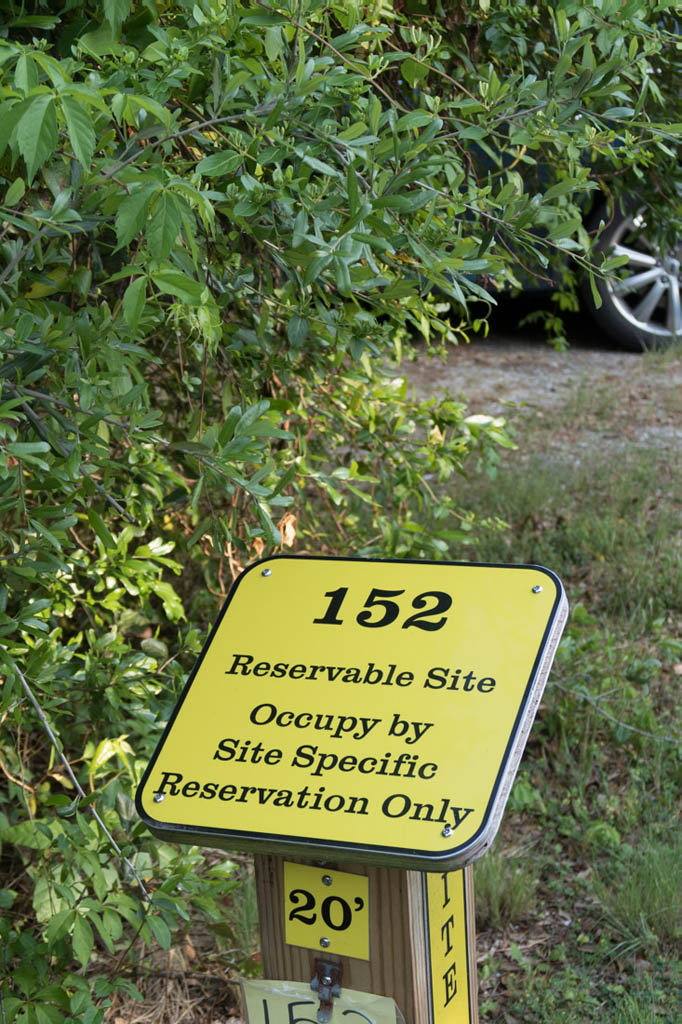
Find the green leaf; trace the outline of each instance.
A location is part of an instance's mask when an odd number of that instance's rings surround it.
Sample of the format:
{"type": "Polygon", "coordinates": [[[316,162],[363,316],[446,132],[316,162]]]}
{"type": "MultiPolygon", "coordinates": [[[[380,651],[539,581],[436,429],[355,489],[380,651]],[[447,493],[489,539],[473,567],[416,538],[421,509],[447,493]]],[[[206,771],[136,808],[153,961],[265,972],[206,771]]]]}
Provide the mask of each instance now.
{"type": "Polygon", "coordinates": [[[33,51],[33,57],[36,63],[47,75],[55,88],[60,89],[71,84],[71,79],[67,70],[67,65],[63,63],[46,53],[37,49],[33,51]]]}
{"type": "Polygon", "coordinates": [[[401,67],[401,71],[404,78],[412,88],[428,75],[429,68],[422,63],[416,61],[410,57],[402,62],[401,67]]]}
{"type": "Polygon", "coordinates": [[[335,270],[335,278],[337,287],[343,296],[350,296],[352,293],[352,285],[349,266],[347,261],[341,257],[335,256],[333,262],[335,270]]]}
{"type": "Polygon", "coordinates": [[[9,909],[13,904],[18,893],[14,890],[8,889],[4,889],[0,889],[0,909],[9,909]]]}
{"type": "Polygon", "coordinates": [[[148,96],[136,94],[132,94],[128,97],[131,105],[139,111],[140,109],[150,114],[168,129],[170,128],[171,118],[169,110],[156,100],[148,96]]]}
{"type": "Polygon", "coordinates": [[[64,1020],[64,1016],[58,1008],[45,1003],[33,1002],[33,1011],[35,1015],[35,1024],[63,1024],[64,1020]]]}
{"type": "Polygon", "coordinates": [[[264,415],[270,409],[270,401],[267,399],[263,399],[248,408],[240,417],[234,428],[234,436],[250,433],[250,429],[254,423],[264,415]]]}
{"type": "Polygon", "coordinates": [[[417,210],[434,198],[434,194],[424,190],[422,191],[416,191],[405,194],[392,194],[387,196],[383,196],[376,200],[374,204],[374,209],[393,209],[403,212],[409,212],[417,210]]]}
{"type": "Polygon", "coordinates": [[[284,25],[289,24],[288,19],[282,15],[278,14],[264,14],[251,14],[241,18],[241,23],[247,25],[267,26],[278,25],[284,25]]]}
{"type": "Polygon", "coordinates": [[[582,226],[582,219],[576,217],[555,226],[548,232],[548,238],[552,241],[568,238],[582,226]]]}
{"type": "Polygon", "coordinates": [[[314,257],[309,264],[304,275],[304,284],[308,285],[317,280],[322,271],[332,262],[333,257],[331,253],[314,257]]]}
{"type": "Polygon", "coordinates": [[[550,200],[572,191],[579,187],[579,183],[573,178],[568,178],[554,184],[547,189],[544,194],[544,200],[550,200]]]}
{"type": "Polygon", "coordinates": [[[27,94],[39,84],[38,72],[32,54],[23,53],[17,62],[15,70],[14,85],[17,90],[27,94]]]}
{"type": "Polygon", "coordinates": [[[140,646],[144,653],[150,657],[160,662],[165,662],[169,656],[168,646],[161,640],[154,638],[146,638],[141,641],[140,646]]]}
{"type": "Polygon", "coordinates": [[[135,279],[128,287],[123,297],[123,313],[127,324],[134,330],[136,329],[145,306],[147,282],[147,278],[142,276],[135,279]]]}
{"type": "Polygon", "coordinates": [[[36,820],[28,820],[13,826],[0,827],[0,840],[6,842],[36,850],[43,850],[53,845],[58,834],[63,834],[63,828],[54,821],[46,834],[38,829],[36,820]]]}
{"type": "MultiPolygon", "coordinates": [[[[46,453],[50,451],[50,446],[47,442],[42,441],[38,442],[11,442],[7,444],[6,449],[9,454],[20,460],[30,460],[38,454],[46,453]]],[[[39,461],[41,465],[47,468],[47,464],[40,460],[39,461]]]]}
{"type": "Polygon", "coordinates": [[[294,349],[298,349],[304,344],[309,332],[309,322],[305,317],[295,314],[289,321],[287,328],[287,333],[288,339],[294,349]]]}
{"type": "Polygon", "coordinates": [[[136,187],[122,200],[116,215],[115,221],[118,249],[126,245],[146,226],[147,213],[152,197],[159,187],[156,183],[145,182],[136,187]]]}
{"type": "Polygon", "coordinates": [[[239,154],[232,151],[223,151],[225,152],[216,153],[202,159],[197,165],[196,169],[199,173],[208,177],[214,177],[231,174],[237,170],[243,161],[243,157],[239,154]]]}
{"type": "Polygon", "coordinates": [[[128,761],[127,755],[133,752],[126,740],[126,734],[116,738],[106,738],[99,743],[90,762],[88,770],[91,780],[97,771],[111,759],[117,757],[127,765],[128,761]]]}
{"type": "Polygon", "coordinates": [[[83,106],[70,96],[64,95],[61,98],[63,112],[65,119],[70,140],[75,156],[84,168],[88,169],[95,149],[96,139],[93,123],[90,116],[83,106]]]}
{"type": "Polygon", "coordinates": [[[9,187],[5,196],[4,204],[8,207],[13,207],[17,205],[25,193],[26,187],[23,177],[17,177],[9,187]]]}
{"type": "Polygon", "coordinates": [[[345,141],[349,141],[357,138],[365,132],[368,126],[365,122],[361,121],[353,124],[338,134],[337,139],[345,141]]]}
{"type": "Polygon", "coordinates": [[[379,127],[380,118],[382,111],[381,101],[374,91],[370,97],[368,106],[369,108],[369,126],[370,130],[373,134],[377,134],[379,127]]]}
{"type": "Polygon", "coordinates": [[[409,112],[398,120],[396,127],[398,131],[418,128],[432,123],[434,119],[434,115],[420,110],[409,112]]]}
{"type": "Polygon", "coordinates": [[[162,581],[155,584],[154,589],[155,596],[161,599],[165,613],[171,621],[178,621],[186,618],[182,602],[173,588],[170,584],[162,581]]]}
{"type": "Polygon", "coordinates": [[[268,544],[272,547],[281,544],[281,536],[280,532],[275,526],[270,516],[269,511],[261,502],[257,501],[254,504],[257,517],[263,529],[268,544]]]}
{"type": "Polygon", "coordinates": [[[279,59],[282,54],[284,48],[282,36],[282,29],[278,26],[270,26],[266,28],[264,35],[264,42],[266,53],[271,63],[273,63],[279,59]]]}
{"type": "Polygon", "coordinates": [[[116,541],[110,532],[102,519],[95,509],[91,508],[87,513],[88,520],[98,538],[102,543],[105,549],[112,550],[116,549],[116,541]]]}
{"type": "Polygon", "coordinates": [[[131,5],[131,0],[103,0],[103,8],[105,18],[111,26],[115,33],[119,31],[118,30],[130,13],[131,5]]]}
{"type": "Polygon", "coordinates": [[[152,281],[161,292],[173,295],[187,305],[200,305],[203,300],[205,290],[205,286],[179,271],[168,268],[150,274],[152,281]]]}
{"type": "Polygon", "coordinates": [[[166,950],[170,949],[171,941],[171,934],[166,922],[159,916],[153,915],[148,917],[147,921],[151,931],[162,949],[166,950]]]}
{"type": "Polygon", "coordinates": [[[595,276],[591,271],[588,276],[588,277],[592,298],[595,304],[595,308],[599,309],[602,305],[602,298],[597,287],[595,276]]]}
{"type": "Polygon", "coordinates": [[[16,131],[17,145],[26,165],[28,182],[31,183],[38,169],[49,159],[57,145],[57,122],[55,102],[52,95],[42,94],[34,97],[20,119],[16,131]]]}
{"type": "Polygon", "coordinates": [[[19,120],[32,103],[34,99],[30,98],[16,102],[12,105],[6,102],[2,103],[0,121],[0,156],[3,154],[19,120]]]}
{"type": "Polygon", "coordinates": [[[110,24],[103,22],[98,28],[79,37],[77,41],[79,48],[97,59],[110,54],[121,54],[122,48],[118,40],[118,33],[114,32],[110,24]]]}
{"type": "Polygon", "coordinates": [[[340,177],[339,173],[333,166],[306,153],[302,157],[303,162],[305,163],[313,169],[325,175],[336,177],[340,177]]]}
{"type": "Polygon", "coordinates": [[[347,191],[349,202],[349,209],[352,216],[356,214],[360,207],[360,198],[359,189],[356,172],[350,163],[347,168],[346,178],[347,180],[347,191]]]}
{"type": "Polygon", "coordinates": [[[151,215],[146,224],[146,236],[152,256],[159,261],[167,258],[176,242],[182,222],[181,213],[177,198],[171,193],[165,192],[159,194],[151,210],[151,215]]]}
{"type": "Polygon", "coordinates": [[[69,907],[60,911],[51,918],[46,929],[46,937],[48,944],[52,946],[55,942],[69,931],[70,925],[74,917],[74,910],[69,907]]]}
{"type": "Polygon", "coordinates": [[[94,937],[92,929],[85,917],[78,913],[75,919],[72,937],[73,951],[75,956],[83,968],[87,965],[94,946],[94,937]]]}
{"type": "Polygon", "coordinates": [[[309,228],[308,217],[306,211],[302,207],[297,214],[295,219],[291,244],[293,248],[298,248],[304,240],[309,228]]]}

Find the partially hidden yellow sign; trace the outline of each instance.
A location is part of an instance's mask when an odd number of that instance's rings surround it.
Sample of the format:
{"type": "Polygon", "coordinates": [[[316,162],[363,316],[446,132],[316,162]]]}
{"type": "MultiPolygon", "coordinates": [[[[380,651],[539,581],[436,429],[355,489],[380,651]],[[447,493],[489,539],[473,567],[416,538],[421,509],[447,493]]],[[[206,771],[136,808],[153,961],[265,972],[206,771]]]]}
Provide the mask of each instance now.
{"type": "Polygon", "coordinates": [[[430,1021],[434,1024],[469,1024],[478,1021],[475,964],[475,937],[473,895],[473,882],[468,893],[466,874],[470,869],[422,875],[425,889],[430,983],[430,1021]]]}
{"type": "Polygon", "coordinates": [[[481,855],[495,834],[566,616],[566,600],[558,577],[541,567],[280,556],[257,563],[238,577],[137,792],[138,811],[155,834],[178,841],[315,856],[322,852],[424,870],[457,867],[481,855]]]}
{"type": "MultiPolygon", "coordinates": [[[[316,1024],[319,1001],[309,984],[286,981],[258,980],[242,980],[241,985],[244,997],[247,1024],[316,1024]]],[[[343,988],[338,997],[334,998],[332,1022],[345,1018],[348,1024],[395,1024],[403,1019],[392,999],[368,993],[343,988]]]]}
{"type": "Polygon", "coordinates": [[[339,955],[365,960],[370,960],[369,941],[369,881],[366,875],[322,868],[308,864],[293,863],[285,860],[283,864],[285,943],[319,950],[324,949],[326,955],[339,955]]]}

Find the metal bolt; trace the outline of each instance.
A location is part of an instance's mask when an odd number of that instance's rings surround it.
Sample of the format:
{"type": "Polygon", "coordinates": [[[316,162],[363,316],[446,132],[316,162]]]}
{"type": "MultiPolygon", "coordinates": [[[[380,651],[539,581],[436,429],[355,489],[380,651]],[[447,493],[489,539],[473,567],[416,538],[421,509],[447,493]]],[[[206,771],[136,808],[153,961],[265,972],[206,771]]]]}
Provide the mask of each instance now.
{"type": "Polygon", "coordinates": [[[161,792],[157,792],[156,794],[155,792],[153,799],[155,803],[160,803],[164,801],[165,799],[165,794],[161,792]]]}
{"type": "Polygon", "coordinates": [[[321,937],[319,943],[321,947],[325,949],[329,947],[331,943],[330,939],[326,937],[321,937]]]}
{"type": "Polygon", "coordinates": [[[446,825],[442,830],[442,835],[444,838],[448,838],[452,835],[454,831],[450,825],[446,825]]]}
{"type": "Polygon", "coordinates": [[[532,592],[536,594],[541,592],[543,591],[543,587],[539,585],[536,585],[532,587],[532,592]]]}
{"type": "Polygon", "coordinates": [[[332,978],[328,975],[326,975],[322,977],[322,984],[326,986],[330,986],[332,983],[332,978]]]}
{"type": "Polygon", "coordinates": [[[272,575],[272,570],[267,568],[262,570],[262,576],[264,577],[268,577],[272,575]]]}
{"type": "Polygon", "coordinates": [[[326,886],[331,886],[333,881],[331,876],[329,875],[323,875],[322,878],[322,883],[326,886]]]}

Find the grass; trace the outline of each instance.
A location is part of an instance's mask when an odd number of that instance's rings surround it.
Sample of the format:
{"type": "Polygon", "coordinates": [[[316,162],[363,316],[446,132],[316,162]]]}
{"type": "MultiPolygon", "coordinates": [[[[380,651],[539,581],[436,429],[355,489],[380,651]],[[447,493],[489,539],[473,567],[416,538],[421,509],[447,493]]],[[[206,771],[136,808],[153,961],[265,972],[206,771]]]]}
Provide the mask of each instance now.
{"type": "MultiPolygon", "coordinates": [[[[527,416],[518,426],[520,450],[508,457],[496,479],[475,484],[466,495],[467,509],[507,521],[509,530],[483,535],[474,556],[481,561],[537,562],[559,572],[573,609],[495,848],[476,867],[479,957],[489,951],[481,970],[481,1024],[585,1022],[604,1024],[679,1024],[682,1001],[682,844],[678,831],[682,752],[677,694],[682,674],[682,460],[679,450],[628,443],[607,427],[614,403],[604,389],[583,384],[555,418],[527,416]],[[574,447],[549,442],[576,421],[601,430],[597,446],[578,431],[574,447]]],[[[664,377],[669,356],[657,352],[643,357],[664,377]]]]}
{"type": "MultiPolygon", "coordinates": [[[[514,468],[476,491],[476,506],[510,524],[509,532],[492,531],[481,543],[476,554],[483,560],[500,561],[518,560],[549,565],[571,581],[572,598],[588,597],[591,609],[646,624],[659,614],[682,613],[682,537],[679,530],[682,511],[682,492],[674,487],[682,478],[680,455],[641,449],[625,452],[615,450],[611,459],[605,460],[603,450],[578,459],[573,456],[549,459],[545,454],[515,460],[514,468]]],[[[472,502],[470,493],[465,503],[470,509],[472,502]]]]}
{"type": "Polygon", "coordinates": [[[650,959],[662,950],[673,951],[682,944],[682,841],[678,833],[673,833],[670,841],[650,840],[642,850],[627,846],[622,856],[614,858],[616,862],[597,876],[595,892],[602,905],[605,917],[614,936],[620,937],[610,954],[614,957],[624,954],[642,954],[650,959]]]}
{"type": "Polygon", "coordinates": [[[535,893],[538,881],[534,863],[528,856],[528,850],[502,850],[499,845],[494,845],[476,865],[475,873],[476,907],[477,924],[479,928],[500,929],[512,923],[529,919],[535,908],[535,893]]]}

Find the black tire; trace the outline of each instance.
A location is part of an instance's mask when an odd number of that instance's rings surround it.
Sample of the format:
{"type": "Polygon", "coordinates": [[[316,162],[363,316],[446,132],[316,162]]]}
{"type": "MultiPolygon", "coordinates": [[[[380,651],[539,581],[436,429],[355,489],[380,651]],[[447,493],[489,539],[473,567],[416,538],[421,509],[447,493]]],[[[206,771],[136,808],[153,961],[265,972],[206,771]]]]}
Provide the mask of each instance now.
{"type": "Polygon", "coordinates": [[[626,212],[617,211],[610,220],[606,208],[602,207],[587,226],[596,228],[601,220],[608,222],[593,251],[594,260],[620,253],[630,256],[629,262],[604,279],[594,279],[603,304],[597,308],[588,281],[582,288],[584,306],[611,339],[623,348],[634,351],[667,347],[673,344],[682,344],[681,260],[682,245],[672,252],[661,253],[648,239],[645,207],[633,208],[626,212]]]}

